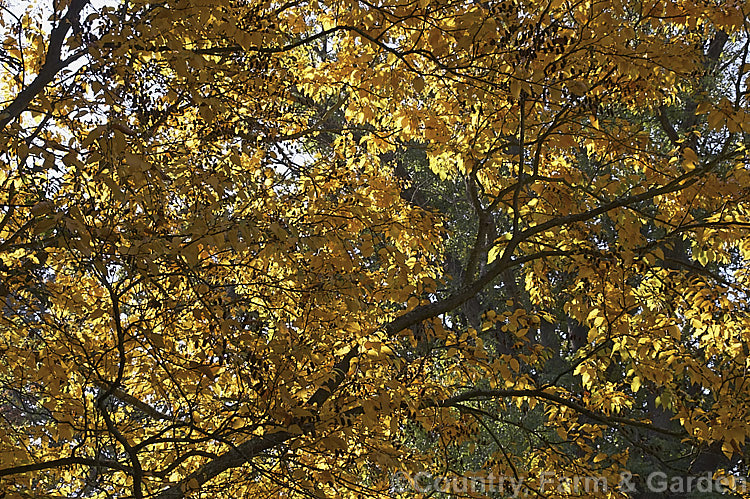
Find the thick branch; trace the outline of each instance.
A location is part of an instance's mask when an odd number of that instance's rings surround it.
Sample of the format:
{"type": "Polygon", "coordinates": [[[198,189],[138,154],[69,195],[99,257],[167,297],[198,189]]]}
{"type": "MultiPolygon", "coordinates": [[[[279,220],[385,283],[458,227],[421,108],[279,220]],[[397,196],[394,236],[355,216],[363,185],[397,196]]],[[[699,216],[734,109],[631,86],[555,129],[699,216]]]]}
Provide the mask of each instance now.
{"type": "Polygon", "coordinates": [[[618,208],[641,202],[657,196],[683,189],[696,182],[702,174],[710,170],[717,162],[718,158],[702,168],[698,168],[682,175],[662,186],[650,189],[640,194],[623,197],[601,205],[596,208],[580,213],[557,217],[540,224],[535,225],[516,233],[506,246],[501,258],[497,259],[487,270],[484,274],[471,283],[461,288],[454,294],[444,299],[416,308],[410,312],[398,317],[385,326],[384,330],[390,334],[394,334],[423,321],[454,309],[468,300],[496,278],[507,269],[519,263],[511,257],[519,244],[532,236],[556,227],[592,219],[600,215],[618,208]]]}
{"type": "Polygon", "coordinates": [[[0,129],[4,129],[6,125],[18,118],[36,96],[53,80],[57,73],[69,64],[83,55],[86,51],[81,51],[61,61],[62,48],[69,30],[73,25],[78,24],[79,15],[84,6],[88,3],[88,0],[72,0],[65,15],[51,32],[50,39],[44,63],[35,79],[24,89],[14,99],[0,114],[0,129]]]}
{"type": "Polygon", "coordinates": [[[0,477],[5,476],[21,474],[30,472],[62,467],[62,466],[79,465],[93,466],[121,470],[121,471],[132,472],[131,468],[123,465],[115,461],[84,458],[80,457],[68,457],[54,460],[0,469],[0,477]]]}
{"type": "MultiPolygon", "coordinates": [[[[188,484],[201,486],[208,481],[229,469],[242,466],[260,453],[273,448],[299,435],[299,433],[287,431],[282,431],[254,438],[237,446],[216,458],[199,467],[196,471],[187,476],[177,484],[156,495],[154,499],[176,499],[184,497],[188,489],[188,484]]],[[[308,401],[308,404],[320,407],[343,381],[350,367],[351,362],[358,352],[357,348],[353,348],[338,362],[333,367],[334,376],[327,383],[316,391],[308,401]]],[[[311,432],[314,428],[314,422],[298,424],[303,434],[311,432]]]]}
{"type": "Polygon", "coordinates": [[[113,389],[112,385],[102,380],[94,380],[93,384],[120,400],[128,404],[154,419],[159,420],[173,420],[173,417],[163,413],[119,388],[115,387],[113,389]]]}

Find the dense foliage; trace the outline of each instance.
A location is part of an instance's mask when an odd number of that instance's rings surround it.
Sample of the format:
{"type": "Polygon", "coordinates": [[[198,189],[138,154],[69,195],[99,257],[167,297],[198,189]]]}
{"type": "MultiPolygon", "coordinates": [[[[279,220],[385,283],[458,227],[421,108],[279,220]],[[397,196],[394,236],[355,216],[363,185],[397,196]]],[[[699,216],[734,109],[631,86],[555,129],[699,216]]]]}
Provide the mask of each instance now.
{"type": "Polygon", "coordinates": [[[739,0],[298,1],[217,0],[109,1],[0,2],[0,482],[7,497],[355,497],[417,494],[420,483],[394,483],[392,476],[501,476],[523,480],[522,492],[552,497],[638,495],[646,472],[657,469],[674,476],[747,473],[750,408],[750,213],[749,6],[739,0]],[[578,490],[548,477],[599,476],[616,485],[629,472],[637,489],[578,490]]]}

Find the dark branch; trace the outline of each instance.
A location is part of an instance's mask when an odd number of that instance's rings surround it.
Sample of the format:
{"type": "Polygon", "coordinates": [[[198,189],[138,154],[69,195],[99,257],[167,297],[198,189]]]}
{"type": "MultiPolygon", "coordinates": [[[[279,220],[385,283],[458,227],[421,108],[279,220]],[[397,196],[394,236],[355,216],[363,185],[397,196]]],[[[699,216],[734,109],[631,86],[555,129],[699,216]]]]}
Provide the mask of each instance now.
{"type": "Polygon", "coordinates": [[[50,39],[44,63],[35,79],[24,89],[14,99],[0,114],[0,129],[4,129],[6,125],[18,118],[31,102],[55,77],[62,69],[85,54],[85,50],[78,52],[62,61],[61,57],[63,44],[71,27],[78,23],[80,12],[89,0],[72,0],[65,15],[51,32],[50,39]]]}

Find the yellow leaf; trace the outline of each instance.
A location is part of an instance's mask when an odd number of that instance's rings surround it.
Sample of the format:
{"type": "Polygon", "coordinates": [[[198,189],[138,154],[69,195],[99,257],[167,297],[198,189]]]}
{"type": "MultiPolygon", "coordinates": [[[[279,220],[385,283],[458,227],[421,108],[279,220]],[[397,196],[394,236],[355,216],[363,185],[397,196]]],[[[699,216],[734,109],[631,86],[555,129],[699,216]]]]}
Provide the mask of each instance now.
{"type": "Polygon", "coordinates": [[[734,453],[734,449],[729,441],[724,441],[722,444],[722,451],[726,456],[727,458],[731,459],[734,453]]]}
{"type": "Polygon", "coordinates": [[[631,388],[632,392],[637,393],[641,386],[641,381],[640,377],[637,376],[632,379],[631,384],[631,388]]]}
{"type": "Polygon", "coordinates": [[[686,148],[683,150],[684,164],[685,168],[689,170],[694,169],[699,161],[698,157],[695,151],[691,148],[686,148]]]}
{"type": "Polygon", "coordinates": [[[501,247],[496,245],[491,248],[490,249],[488,253],[487,259],[487,263],[490,264],[495,261],[501,250],[501,247]]]}
{"type": "Polygon", "coordinates": [[[520,368],[518,360],[514,358],[511,358],[509,362],[512,370],[517,373],[517,371],[518,373],[520,368]]]}

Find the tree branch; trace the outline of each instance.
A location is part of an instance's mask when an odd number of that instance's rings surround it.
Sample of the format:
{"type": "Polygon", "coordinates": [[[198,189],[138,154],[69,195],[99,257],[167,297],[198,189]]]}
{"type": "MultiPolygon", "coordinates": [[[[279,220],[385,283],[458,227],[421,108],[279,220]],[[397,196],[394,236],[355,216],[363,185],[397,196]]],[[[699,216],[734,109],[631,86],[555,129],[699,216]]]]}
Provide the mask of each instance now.
{"type": "Polygon", "coordinates": [[[83,50],[64,60],[61,60],[62,47],[68,32],[73,25],[77,24],[80,13],[89,0],[72,0],[65,15],[51,33],[44,64],[35,79],[24,89],[14,99],[0,114],[0,129],[4,129],[6,125],[18,118],[31,102],[54,78],[58,72],[75,60],[84,55],[87,51],[83,50]]]}
{"type": "Polygon", "coordinates": [[[64,458],[8,468],[0,469],[0,477],[5,476],[14,475],[71,465],[82,465],[102,467],[128,472],[132,472],[132,469],[115,461],[107,460],[92,459],[72,456],[64,458]]]}
{"type": "Polygon", "coordinates": [[[439,407],[450,407],[463,402],[496,398],[519,397],[529,397],[543,399],[568,407],[588,418],[609,425],[615,425],[619,424],[644,428],[657,433],[684,439],[687,435],[683,432],[677,432],[655,426],[646,422],[625,418],[600,414],[589,409],[578,403],[555,394],[540,390],[531,390],[527,389],[517,390],[482,390],[478,389],[467,391],[435,404],[439,407]]]}
{"type": "MultiPolygon", "coordinates": [[[[256,437],[235,447],[213,460],[206,463],[178,483],[156,495],[154,499],[178,499],[184,497],[186,492],[197,483],[198,487],[227,470],[233,468],[240,467],[262,452],[273,448],[301,434],[297,432],[281,431],[256,437]]],[[[350,367],[351,362],[358,354],[358,348],[352,348],[342,359],[333,366],[333,377],[315,392],[308,401],[309,405],[320,407],[343,381],[350,367]]],[[[300,423],[299,419],[297,423],[303,434],[311,433],[315,428],[315,422],[300,423]]]]}

